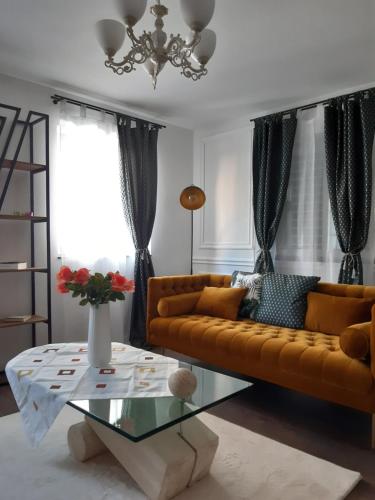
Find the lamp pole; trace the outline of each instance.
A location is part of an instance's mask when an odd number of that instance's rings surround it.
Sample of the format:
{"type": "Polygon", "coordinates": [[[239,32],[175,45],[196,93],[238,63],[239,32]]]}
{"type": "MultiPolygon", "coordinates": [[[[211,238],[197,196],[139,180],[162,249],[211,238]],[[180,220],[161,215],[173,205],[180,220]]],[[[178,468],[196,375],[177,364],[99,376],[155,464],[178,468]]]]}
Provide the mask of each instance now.
{"type": "Polygon", "coordinates": [[[194,233],[193,228],[193,215],[194,211],[192,209],[191,211],[191,259],[190,274],[193,275],[193,237],[194,233]]]}
{"type": "Polygon", "coordinates": [[[190,258],[190,274],[193,275],[193,247],[194,237],[193,212],[203,206],[206,200],[205,194],[203,190],[197,186],[193,185],[187,187],[181,192],[180,197],[180,203],[182,207],[191,212],[191,225],[190,258]]]}

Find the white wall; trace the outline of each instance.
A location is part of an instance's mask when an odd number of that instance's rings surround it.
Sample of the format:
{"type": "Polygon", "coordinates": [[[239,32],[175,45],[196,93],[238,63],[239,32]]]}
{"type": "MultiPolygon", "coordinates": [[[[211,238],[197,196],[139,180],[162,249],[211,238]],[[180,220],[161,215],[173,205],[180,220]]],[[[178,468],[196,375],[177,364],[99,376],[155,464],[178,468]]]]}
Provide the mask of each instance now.
{"type": "MultiPolygon", "coordinates": [[[[183,187],[192,183],[193,171],[193,131],[169,125],[160,131],[158,163],[159,168],[158,183],[158,196],[157,211],[152,241],[152,252],[156,274],[182,274],[188,272],[190,259],[189,246],[189,220],[178,204],[179,194],[183,187]]],[[[53,105],[50,96],[57,91],[51,88],[0,75],[0,102],[22,108],[24,117],[30,109],[50,115],[50,163],[51,183],[53,186],[56,160],[57,106],[53,105]]],[[[0,275],[0,317],[10,314],[23,314],[30,307],[30,297],[29,292],[30,278],[20,274],[0,275]]],[[[82,338],[81,330],[66,332],[64,328],[63,297],[54,292],[54,276],[60,264],[57,255],[53,207],[53,200],[51,200],[51,241],[52,287],[52,324],[54,341],[69,340],[82,338]]],[[[0,260],[26,258],[24,249],[28,242],[28,223],[1,222],[0,260]]],[[[22,350],[30,347],[31,331],[30,327],[25,326],[18,328],[1,329],[0,345],[0,369],[4,366],[5,362],[22,350]]],[[[27,176],[18,173],[15,179],[17,184],[9,194],[8,210],[24,209],[24,196],[27,192],[27,176]]],[[[46,329],[43,325],[38,327],[38,343],[46,342],[46,329]]],[[[87,311],[77,308],[75,304],[72,308],[76,314],[86,315],[87,311]]],[[[119,332],[116,340],[122,340],[123,334],[119,332]]],[[[77,324],[83,324],[81,317],[77,324]]]]}
{"type": "Polygon", "coordinates": [[[152,256],[156,275],[185,274],[190,272],[190,223],[189,214],[180,206],[179,201],[180,192],[193,181],[193,131],[172,126],[168,126],[166,129],[162,129],[159,133],[158,152],[158,193],[156,217],[152,240],[152,256]]]}
{"type": "Polygon", "coordinates": [[[251,180],[252,130],[248,121],[240,124],[235,128],[226,130],[200,131],[195,133],[194,148],[194,182],[206,192],[206,202],[203,208],[196,212],[194,222],[195,235],[194,240],[194,272],[203,272],[232,273],[234,269],[252,270],[254,263],[254,249],[255,243],[252,220],[252,185],[251,180]]]}

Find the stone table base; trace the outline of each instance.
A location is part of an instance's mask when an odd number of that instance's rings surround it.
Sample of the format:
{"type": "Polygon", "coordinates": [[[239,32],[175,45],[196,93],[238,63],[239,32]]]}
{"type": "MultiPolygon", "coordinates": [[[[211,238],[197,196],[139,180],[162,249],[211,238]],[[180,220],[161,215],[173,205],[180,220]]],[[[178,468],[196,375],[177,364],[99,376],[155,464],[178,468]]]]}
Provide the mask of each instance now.
{"type": "Polygon", "coordinates": [[[201,479],[208,474],[218,446],[218,436],[207,427],[195,416],[182,423],[160,432],[148,438],[136,443],[124,437],[117,432],[86,416],[85,421],[74,425],[68,430],[68,444],[73,457],[82,462],[99,454],[109,450],[113,455],[132,477],[147,496],[153,500],[167,500],[172,498],[196,481],[201,479]]]}

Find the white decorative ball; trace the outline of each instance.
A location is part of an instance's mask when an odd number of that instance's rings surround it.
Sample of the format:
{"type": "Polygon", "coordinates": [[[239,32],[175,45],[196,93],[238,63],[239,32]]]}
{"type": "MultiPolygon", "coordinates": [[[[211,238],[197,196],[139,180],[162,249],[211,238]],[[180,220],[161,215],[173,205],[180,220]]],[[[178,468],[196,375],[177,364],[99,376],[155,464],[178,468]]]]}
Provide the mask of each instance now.
{"type": "Polygon", "coordinates": [[[176,397],[182,399],[187,399],[193,394],[196,389],[197,385],[197,380],[195,375],[189,370],[185,368],[179,368],[169,376],[168,381],[168,385],[171,393],[176,397]]]}

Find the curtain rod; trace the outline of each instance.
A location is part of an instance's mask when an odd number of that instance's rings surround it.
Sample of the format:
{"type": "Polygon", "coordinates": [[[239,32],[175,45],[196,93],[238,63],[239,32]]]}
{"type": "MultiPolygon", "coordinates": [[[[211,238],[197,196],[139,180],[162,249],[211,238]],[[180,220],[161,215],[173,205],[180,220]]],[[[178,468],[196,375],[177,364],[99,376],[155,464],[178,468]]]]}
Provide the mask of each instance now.
{"type": "Polygon", "coordinates": [[[250,122],[253,122],[260,118],[266,118],[270,117],[274,115],[282,115],[296,112],[302,110],[311,109],[321,104],[327,105],[333,100],[343,98],[350,98],[362,93],[372,93],[375,91],[375,87],[364,89],[334,97],[328,98],[305,105],[300,106],[283,111],[272,113],[255,118],[250,119],[250,122]]]}
{"type": "Polygon", "coordinates": [[[166,128],[166,126],[152,122],[151,121],[135,117],[121,113],[105,108],[80,101],[66,97],[55,94],[51,96],[53,104],[57,104],[62,101],[75,105],[80,106],[85,106],[86,108],[105,113],[114,116],[118,116],[143,123],[151,124],[153,126],[159,128],[166,128]]]}

